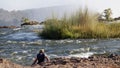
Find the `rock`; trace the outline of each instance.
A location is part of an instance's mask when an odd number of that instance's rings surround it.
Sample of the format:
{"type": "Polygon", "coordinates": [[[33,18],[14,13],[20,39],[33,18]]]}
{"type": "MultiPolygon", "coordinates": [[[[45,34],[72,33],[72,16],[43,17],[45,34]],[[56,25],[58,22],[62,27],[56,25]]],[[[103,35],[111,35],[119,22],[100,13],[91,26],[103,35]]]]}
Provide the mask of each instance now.
{"type": "Polygon", "coordinates": [[[107,57],[112,58],[116,56],[118,55],[115,54],[111,54],[107,57]]]}
{"type": "Polygon", "coordinates": [[[4,59],[0,59],[0,68],[120,68],[120,56],[118,55],[110,55],[106,56],[104,55],[101,55],[97,56],[92,56],[88,58],[74,58],[76,57],[72,58],[57,58],[51,59],[51,62],[46,63],[42,65],[36,65],[32,67],[30,66],[23,66],[13,63],[8,60],[4,59]]]}
{"type": "Polygon", "coordinates": [[[0,62],[0,68],[23,68],[23,66],[13,63],[5,59],[0,59],[1,64],[0,62]]]}
{"type": "Polygon", "coordinates": [[[16,28],[20,28],[16,26],[0,26],[0,28],[13,28],[11,29],[16,28]]]}
{"type": "Polygon", "coordinates": [[[21,25],[21,26],[26,25],[38,25],[40,23],[36,21],[30,21],[22,24],[21,25]]]}

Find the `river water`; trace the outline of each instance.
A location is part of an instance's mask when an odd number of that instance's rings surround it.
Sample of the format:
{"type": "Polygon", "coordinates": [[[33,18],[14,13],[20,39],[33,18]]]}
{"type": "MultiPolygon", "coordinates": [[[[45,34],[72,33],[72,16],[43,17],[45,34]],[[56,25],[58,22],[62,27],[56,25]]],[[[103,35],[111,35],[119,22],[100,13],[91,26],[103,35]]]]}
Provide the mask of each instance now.
{"type": "Polygon", "coordinates": [[[30,65],[32,63],[33,59],[39,51],[39,50],[44,48],[45,50],[45,51],[50,58],[61,57],[59,56],[74,57],[84,57],[86,58],[94,54],[112,53],[119,54],[120,54],[120,39],[116,38],[118,39],[79,39],[73,40],[69,39],[61,40],[50,40],[42,39],[39,37],[38,37],[37,33],[27,30],[19,28],[15,29],[0,29],[0,58],[5,58],[9,59],[14,62],[23,65],[30,65]]]}

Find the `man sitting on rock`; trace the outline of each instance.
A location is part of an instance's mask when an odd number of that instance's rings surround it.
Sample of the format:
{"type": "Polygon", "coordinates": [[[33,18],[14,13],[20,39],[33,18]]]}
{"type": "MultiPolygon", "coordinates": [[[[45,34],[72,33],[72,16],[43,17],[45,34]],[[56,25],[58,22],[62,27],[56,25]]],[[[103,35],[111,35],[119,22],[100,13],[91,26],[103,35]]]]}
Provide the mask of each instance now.
{"type": "Polygon", "coordinates": [[[44,62],[46,58],[49,63],[50,60],[44,52],[44,49],[41,49],[37,55],[37,56],[31,66],[35,65],[37,61],[37,64],[42,65],[44,62]]]}

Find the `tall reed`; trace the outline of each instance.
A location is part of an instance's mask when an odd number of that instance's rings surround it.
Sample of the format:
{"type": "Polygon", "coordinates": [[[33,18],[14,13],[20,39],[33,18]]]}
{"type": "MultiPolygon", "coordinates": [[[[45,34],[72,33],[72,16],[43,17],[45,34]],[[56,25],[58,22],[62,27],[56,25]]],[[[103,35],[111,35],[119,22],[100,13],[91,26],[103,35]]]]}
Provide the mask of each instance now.
{"type": "Polygon", "coordinates": [[[59,19],[55,17],[51,19],[47,19],[45,22],[45,26],[42,32],[39,33],[40,36],[44,38],[51,39],[64,39],[69,38],[73,39],[84,38],[119,38],[120,36],[120,23],[112,23],[112,24],[100,22],[97,19],[98,16],[97,13],[90,12],[88,9],[84,9],[83,11],[82,9],[80,10],[74,14],[73,14],[70,16],[69,17],[65,16],[63,18],[59,19]]]}

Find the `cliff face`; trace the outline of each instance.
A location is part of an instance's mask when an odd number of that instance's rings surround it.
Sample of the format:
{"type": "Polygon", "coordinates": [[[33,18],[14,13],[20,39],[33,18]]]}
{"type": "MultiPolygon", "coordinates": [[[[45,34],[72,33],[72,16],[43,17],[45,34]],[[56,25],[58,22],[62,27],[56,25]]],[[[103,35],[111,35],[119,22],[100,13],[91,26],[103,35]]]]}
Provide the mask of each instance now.
{"type": "Polygon", "coordinates": [[[1,59],[0,62],[0,68],[120,68],[120,56],[116,55],[111,55],[107,56],[101,55],[103,56],[92,56],[88,58],[68,58],[64,57],[51,59],[51,62],[46,63],[42,65],[37,65],[30,67],[32,66],[22,66],[11,62],[5,59],[1,59]]]}

